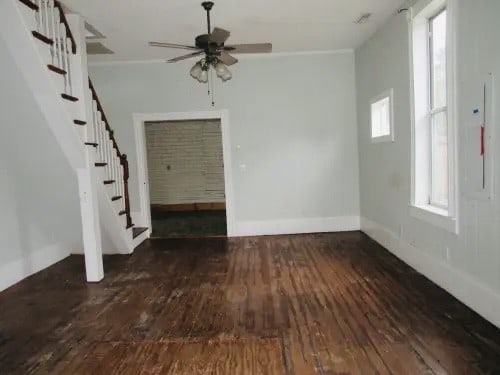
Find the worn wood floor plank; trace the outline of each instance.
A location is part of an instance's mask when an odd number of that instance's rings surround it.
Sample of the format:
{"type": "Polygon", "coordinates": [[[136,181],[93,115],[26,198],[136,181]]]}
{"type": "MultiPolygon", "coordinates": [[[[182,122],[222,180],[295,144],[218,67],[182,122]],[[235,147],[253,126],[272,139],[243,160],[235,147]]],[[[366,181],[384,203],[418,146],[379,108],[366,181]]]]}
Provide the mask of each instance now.
{"type": "Polygon", "coordinates": [[[131,256],[110,256],[105,259],[106,279],[97,285],[84,283],[83,257],[73,256],[0,293],[0,374],[304,374],[500,374],[500,331],[445,292],[359,232],[263,237],[160,240],[148,241],[131,256]]]}

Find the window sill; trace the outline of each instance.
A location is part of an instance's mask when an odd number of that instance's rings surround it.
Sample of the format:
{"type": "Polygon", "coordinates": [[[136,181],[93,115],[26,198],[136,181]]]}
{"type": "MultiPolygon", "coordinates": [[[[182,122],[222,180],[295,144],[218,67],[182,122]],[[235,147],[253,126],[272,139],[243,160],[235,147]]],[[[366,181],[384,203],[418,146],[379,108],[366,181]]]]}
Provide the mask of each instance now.
{"type": "Polygon", "coordinates": [[[379,143],[390,142],[394,142],[394,137],[390,134],[388,135],[373,137],[371,137],[371,143],[379,143]]]}
{"type": "Polygon", "coordinates": [[[417,206],[413,205],[410,205],[410,214],[411,216],[452,233],[458,234],[458,227],[456,218],[450,217],[447,210],[442,209],[428,205],[421,205],[417,206]]]}

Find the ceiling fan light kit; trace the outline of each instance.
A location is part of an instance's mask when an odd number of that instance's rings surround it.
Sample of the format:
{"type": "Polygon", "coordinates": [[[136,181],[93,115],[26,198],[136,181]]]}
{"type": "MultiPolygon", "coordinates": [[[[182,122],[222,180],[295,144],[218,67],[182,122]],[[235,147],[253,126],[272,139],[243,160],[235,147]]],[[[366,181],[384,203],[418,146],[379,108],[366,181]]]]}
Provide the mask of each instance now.
{"type": "Polygon", "coordinates": [[[204,1],[201,5],[205,9],[207,16],[207,34],[198,35],[195,39],[195,46],[158,42],[149,42],[150,46],[171,48],[191,50],[191,53],[168,60],[167,62],[171,63],[199,56],[204,55],[202,59],[194,64],[190,71],[190,75],[201,83],[208,83],[210,75],[209,71],[212,67],[220,79],[225,82],[232,78],[232,74],[227,67],[238,62],[236,58],[230,55],[228,52],[239,53],[268,53],[272,51],[272,43],[224,45],[230,35],[229,31],[216,27],[212,31],[211,27],[210,12],[214,5],[213,1],[204,1]]]}
{"type": "Polygon", "coordinates": [[[217,75],[222,81],[226,81],[232,78],[232,74],[224,63],[223,63],[218,59],[214,57],[202,59],[194,64],[190,71],[190,75],[201,83],[207,83],[208,79],[208,73],[211,67],[213,67],[217,75]]]}

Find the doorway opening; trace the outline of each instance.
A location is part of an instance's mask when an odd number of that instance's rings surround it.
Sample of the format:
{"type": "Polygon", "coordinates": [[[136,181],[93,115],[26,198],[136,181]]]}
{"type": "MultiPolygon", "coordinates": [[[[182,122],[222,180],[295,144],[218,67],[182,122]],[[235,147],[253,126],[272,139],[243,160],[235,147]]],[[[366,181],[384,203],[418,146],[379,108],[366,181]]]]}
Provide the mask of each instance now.
{"type": "Polygon", "coordinates": [[[226,236],[227,232],[224,161],[221,122],[220,118],[149,121],[145,121],[145,136],[147,164],[149,181],[149,194],[152,230],[152,237],[162,238],[226,236]]]}

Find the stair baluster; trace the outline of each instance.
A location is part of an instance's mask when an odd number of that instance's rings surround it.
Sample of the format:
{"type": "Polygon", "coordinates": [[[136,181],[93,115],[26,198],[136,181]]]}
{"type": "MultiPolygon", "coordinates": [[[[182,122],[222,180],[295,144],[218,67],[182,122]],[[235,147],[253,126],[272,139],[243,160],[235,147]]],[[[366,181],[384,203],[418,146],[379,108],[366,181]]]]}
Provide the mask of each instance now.
{"type": "Polygon", "coordinates": [[[60,47],[60,41],[62,40],[61,25],[59,21],[60,18],[59,9],[55,9],[54,13],[56,18],[57,26],[55,29],[54,40],[55,42],[53,48],[54,53],[56,60],[55,64],[59,67],[63,67],[63,58],[62,53],[60,47]]]}
{"type": "MultiPolygon", "coordinates": [[[[89,80],[89,87],[92,95],[93,121],[93,127],[94,131],[97,135],[96,139],[98,154],[100,161],[108,164],[105,169],[106,173],[106,180],[115,180],[114,186],[110,187],[111,194],[111,198],[115,197],[119,197],[123,198],[123,207],[126,217],[126,227],[129,228],[133,227],[130,211],[130,203],[128,187],[129,171],[127,156],[121,153],[119,149],[112,130],[106,117],[91,81],[89,80]]],[[[117,209],[117,215],[121,212],[123,208],[117,209]]],[[[88,141],[91,142],[90,138],[88,141]]]]}

